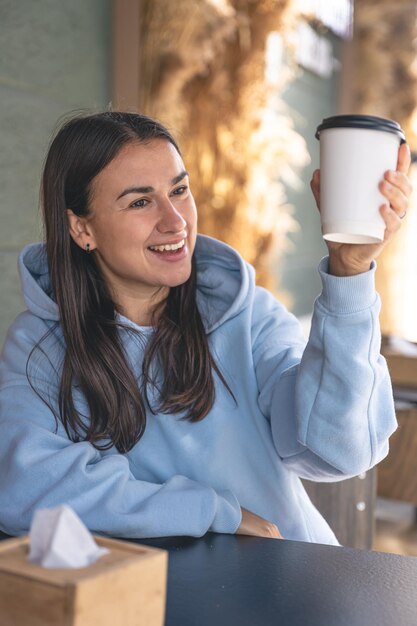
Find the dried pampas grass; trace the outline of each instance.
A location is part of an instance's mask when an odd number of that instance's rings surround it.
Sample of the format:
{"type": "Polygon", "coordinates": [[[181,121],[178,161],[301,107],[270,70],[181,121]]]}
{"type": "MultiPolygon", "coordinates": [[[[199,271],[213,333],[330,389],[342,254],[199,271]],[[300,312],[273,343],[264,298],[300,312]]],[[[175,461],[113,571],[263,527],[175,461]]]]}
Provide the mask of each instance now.
{"type": "Polygon", "coordinates": [[[285,245],[285,235],[295,227],[280,178],[286,170],[304,165],[307,158],[304,142],[293,130],[290,117],[284,113],[266,113],[267,88],[264,79],[266,38],[271,31],[280,31],[284,36],[294,28],[297,15],[290,0],[143,0],[141,79],[140,103],[143,111],[160,119],[170,127],[180,140],[198,207],[200,231],[222,239],[238,249],[257,268],[259,283],[274,288],[270,269],[270,253],[285,245]]]}
{"type": "MultiPolygon", "coordinates": [[[[417,5],[416,1],[363,0],[355,3],[354,48],[354,62],[352,78],[354,112],[391,118],[397,120],[405,130],[408,142],[413,151],[417,151],[417,41],[417,5]]],[[[417,238],[417,222],[411,213],[403,223],[401,231],[378,259],[377,286],[382,298],[381,325],[385,334],[399,334],[417,342],[417,299],[414,295],[417,262],[415,242],[417,238]],[[413,328],[409,319],[414,319],[413,328]]],[[[415,196],[411,204],[414,213],[417,209],[415,196]]]]}

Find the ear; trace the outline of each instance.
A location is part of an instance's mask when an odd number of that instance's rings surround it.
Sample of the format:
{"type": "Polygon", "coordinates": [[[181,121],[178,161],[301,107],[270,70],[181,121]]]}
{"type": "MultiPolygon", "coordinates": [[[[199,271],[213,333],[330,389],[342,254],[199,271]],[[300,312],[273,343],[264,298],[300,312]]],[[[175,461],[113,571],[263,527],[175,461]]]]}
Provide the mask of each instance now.
{"type": "Polygon", "coordinates": [[[70,209],[67,209],[68,226],[71,237],[78,246],[84,250],[87,250],[87,243],[89,246],[89,251],[93,251],[96,246],[92,230],[86,218],[78,216],[70,209]]]}

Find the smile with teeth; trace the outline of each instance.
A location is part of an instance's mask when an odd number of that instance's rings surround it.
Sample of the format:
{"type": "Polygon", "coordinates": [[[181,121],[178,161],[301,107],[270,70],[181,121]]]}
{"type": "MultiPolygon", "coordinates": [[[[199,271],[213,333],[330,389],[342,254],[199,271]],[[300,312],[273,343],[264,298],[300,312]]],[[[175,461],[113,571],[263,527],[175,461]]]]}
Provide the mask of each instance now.
{"type": "Polygon", "coordinates": [[[185,244],[185,240],[184,239],[179,242],[175,244],[167,244],[155,246],[149,246],[149,249],[155,251],[161,252],[168,251],[176,251],[182,248],[185,244]]]}

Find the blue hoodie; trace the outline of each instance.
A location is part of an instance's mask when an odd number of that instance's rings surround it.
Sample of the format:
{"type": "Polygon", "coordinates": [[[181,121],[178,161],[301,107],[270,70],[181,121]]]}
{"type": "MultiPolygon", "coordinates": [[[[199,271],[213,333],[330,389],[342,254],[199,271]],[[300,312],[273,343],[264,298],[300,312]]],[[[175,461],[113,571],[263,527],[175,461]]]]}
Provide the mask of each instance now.
{"type": "MultiPolygon", "coordinates": [[[[323,289],[315,304],[310,337],[306,347],[297,321],[268,291],[255,285],[254,270],[228,245],[199,235],[195,252],[198,271],[198,300],[213,355],[236,397],[235,401],[216,376],[216,402],[206,418],[197,423],[181,420],[181,415],[149,414],[144,436],[126,455],[113,448],[102,453],[86,442],[73,443],[53,414],[27,382],[26,365],[29,353],[45,332],[59,321],[58,307],[52,298],[44,245],[33,244],[22,250],[19,263],[24,296],[28,310],[21,314],[10,328],[0,359],[0,529],[13,535],[27,532],[36,509],[66,503],[72,507],[92,531],[122,537],[148,537],[178,535],[200,536],[207,532],[234,533],[241,524],[241,506],[276,524],[286,539],[338,544],[334,534],[307,497],[299,477],[320,481],[337,481],[366,471],[388,454],[388,438],[396,427],[390,381],[385,361],[380,355],[379,300],[373,285],[374,269],[353,277],[335,277],[327,274],[327,258],[319,266],[323,289]]],[[[36,386],[56,409],[60,370],[65,348],[59,324],[34,354],[36,386]]],[[[127,329],[120,330],[129,359],[139,376],[144,345],[153,328],[140,328],[144,342],[138,342],[127,329]]],[[[82,396],[75,391],[78,407],[89,414],[82,396]]],[[[124,323],[136,326],[122,317],[124,323]]]]}

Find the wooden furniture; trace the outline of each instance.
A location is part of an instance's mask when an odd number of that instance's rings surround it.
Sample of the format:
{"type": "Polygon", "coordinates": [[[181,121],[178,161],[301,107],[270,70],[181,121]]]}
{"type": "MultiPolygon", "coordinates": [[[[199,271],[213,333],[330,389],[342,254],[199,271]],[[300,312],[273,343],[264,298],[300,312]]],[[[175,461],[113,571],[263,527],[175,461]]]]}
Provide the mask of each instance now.
{"type": "Polygon", "coordinates": [[[397,410],[398,428],[390,440],[390,450],[388,456],[378,465],[378,495],[388,498],[414,503],[417,507],[417,408],[410,407],[397,410]]]}
{"type": "Polygon", "coordinates": [[[371,549],[373,541],[374,529],[374,516],[376,496],[376,468],[354,478],[334,483],[315,483],[308,481],[302,481],[308,494],[315,505],[329,524],[341,544],[349,547],[371,549]]]}
{"type": "MultiPolygon", "coordinates": [[[[228,626],[236,624],[240,626],[275,626],[279,624],[295,626],[374,626],[415,626],[417,613],[417,558],[308,543],[230,535],[209,534],[200,539],[178,537],[147,540],[129,540],[128,545],[135,543],[169,550],[168,585],[167,590],[165,626],[228,626]]],[[[120,612],[113,624],[125,624],[120,619],[124,596],[119,596],[114,603],[114,610],[120,612]]],[[[142,594],[139,579],[135,588],[130,590],[131,595],[142,594]]],[[[152,622],[144,621],[144,625],[151,626],[152,622]]],[[[57,622],[53,626],[64,626],[57,622]]]]}
{"type": "Polygon", "coordinates": [[[110,550],[95,563],[85,568],[73,569],[46,569],[28,561],[28,537],[10,539],[0,543],[0,626],[98,626],[137,626],[141,624],[152,626],[162,626],[164,622],[167,567],[167,552],[153,548],[95,536],[96,543],[110,550]]]}
{"type": "Polygon", "coordinates": [[[417,505],[417,347],[415,343],[392,337],[385,337],[383,341],[383,353],[387,361],[393,386],[398,424],[398,430],[390,437],[390,447],[388,456],[378,465],[378,486],[377,491],[379,496],[409,502],[417,505]]]}

